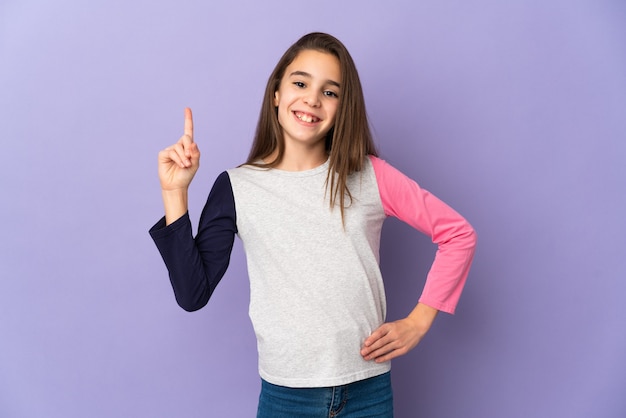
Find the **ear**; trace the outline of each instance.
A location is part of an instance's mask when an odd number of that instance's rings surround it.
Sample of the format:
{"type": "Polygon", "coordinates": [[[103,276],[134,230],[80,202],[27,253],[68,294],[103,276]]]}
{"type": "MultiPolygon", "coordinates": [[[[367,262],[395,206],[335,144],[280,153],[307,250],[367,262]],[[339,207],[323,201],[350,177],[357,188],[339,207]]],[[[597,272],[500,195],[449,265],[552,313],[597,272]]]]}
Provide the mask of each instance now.
{"type": "Polygon", "coordinates": [[[279,107],[278,106],[280,99],[280,95],[278,89],[276,92],[275,90],[274,98],[273,102],[275,107],[279,107]]]}

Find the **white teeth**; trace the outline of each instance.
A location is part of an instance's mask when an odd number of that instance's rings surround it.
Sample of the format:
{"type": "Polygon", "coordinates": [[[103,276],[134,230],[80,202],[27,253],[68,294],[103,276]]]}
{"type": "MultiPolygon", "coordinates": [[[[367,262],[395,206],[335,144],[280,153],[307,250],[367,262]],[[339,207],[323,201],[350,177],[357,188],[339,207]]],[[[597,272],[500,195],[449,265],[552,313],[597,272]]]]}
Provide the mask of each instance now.
{"type": "Polygon", "coordinates": [[[314,119],[317,120],[317,118],[313,118],[315,117],[309,115],[301,114],[296,113],[296,116],[301,120],[305,122],[309,123],[313,122],[314,119]]]}

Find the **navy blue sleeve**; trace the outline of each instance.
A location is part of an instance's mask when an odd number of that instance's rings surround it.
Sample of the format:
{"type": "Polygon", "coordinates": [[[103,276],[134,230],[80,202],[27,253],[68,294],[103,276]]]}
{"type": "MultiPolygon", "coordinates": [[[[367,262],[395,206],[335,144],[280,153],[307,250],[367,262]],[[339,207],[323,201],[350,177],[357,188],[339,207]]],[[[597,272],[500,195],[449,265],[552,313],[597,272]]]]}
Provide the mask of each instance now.
{"type": "Polygon", "coordinates": [[[235,206],[231,183],[227,172],[223,172],[217,178],[210,193],[201,215],[197,236],[193,239],[191,223],[188,213],[166,227],[164,218],[160,219],[149,231],[166,265],[177,302],[184,310],[191,312],[204,307],[208,302],[214,290],[226,271],[229,263],[235,235],[237,231],[235,206]]]}

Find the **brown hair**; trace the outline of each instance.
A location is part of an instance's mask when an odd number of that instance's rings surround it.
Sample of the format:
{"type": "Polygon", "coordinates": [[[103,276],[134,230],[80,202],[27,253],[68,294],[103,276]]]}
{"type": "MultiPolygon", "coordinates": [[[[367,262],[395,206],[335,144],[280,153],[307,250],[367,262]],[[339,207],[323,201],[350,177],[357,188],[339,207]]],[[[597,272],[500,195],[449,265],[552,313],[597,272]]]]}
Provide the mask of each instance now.
{"type": "Polygon", "coordinates": [[[362,170],[366,155],[378,155],[372,138],[367,118],[362,88],[356,67],[346,47],[336,37],[323,33],[315,32],[303,36],[284,53],[269,78],[264,95],[259,119],[253,143],[246,164],[269,168],[277,166],[283,158],[285,147],[281,127],[278,121],[274,98],[286,69],[302,50],[314,50],[331,54],[337,58],[340,64],[341,84],[339,95],[339,102],[334,125],[329,131],[325,139],[326,150],[329,154],[329,165],[326,183],[327,191],[330,190],[330,206],[334,208],[338,198],[343,220],[346,194],[351,200],[351,194],[347,187],[347,178],[349,174],[362,170]],[[260,160],[272,154],[277,149],[277,157],[269,163],[259,163],[260,160]]]}

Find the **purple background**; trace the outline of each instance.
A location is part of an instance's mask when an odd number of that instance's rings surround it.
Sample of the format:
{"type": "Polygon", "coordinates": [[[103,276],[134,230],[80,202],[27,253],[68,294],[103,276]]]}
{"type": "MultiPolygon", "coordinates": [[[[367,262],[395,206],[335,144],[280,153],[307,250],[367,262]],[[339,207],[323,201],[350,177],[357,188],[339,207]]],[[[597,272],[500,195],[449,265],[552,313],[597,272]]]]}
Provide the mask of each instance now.
{"type": "MultiPolygon", "coordinates": [[[[2,142],[0,273],[0,417],[254,417],[259,386],[254,336],[247,316],[248,286],[241,243],[237,241],[231,267],[207,308],[190,315],[176,306],[163,263],[146,230],[163,214],[155,165],[157,152],[181,136],[184,106],[193,107],[202,165],[191,190],[191,215],[195,222],[216,174],[243,161],[248,151],[266,79],[282,52],[302,34],[317,29],[335,34],[348,46],[360,71],[370,115],[382,156],[463,213],[479,232],[479,250],[456,316],[441,315],[422,345],[393,365],[397,417],[451,418],[592,417],[626,417],[626,311],[623,300],[626,289],[626,203],[626,5],[622,0],[482,1],[404,1],[367,3],[362,1],[275,2],[239,1],[4,0],[0,5],[0,138],[2,142]]],[[[399,222],[389,219],[383,233],[382,263],[388,288],[389,319],[401,318],[415,305],[434,250],[429,240],[399,222]]]]}

